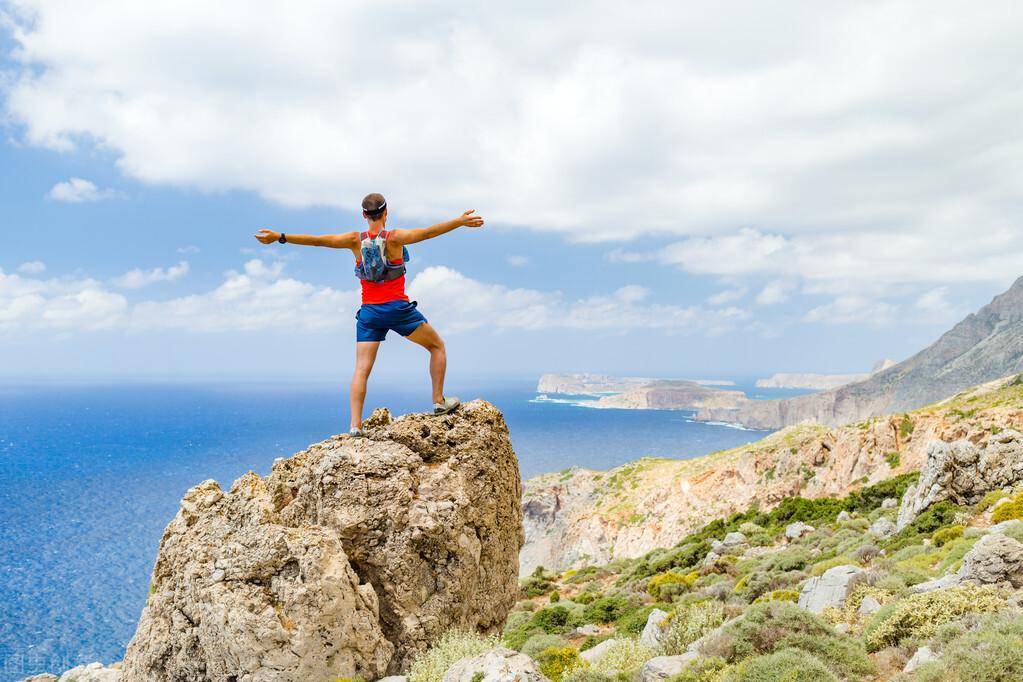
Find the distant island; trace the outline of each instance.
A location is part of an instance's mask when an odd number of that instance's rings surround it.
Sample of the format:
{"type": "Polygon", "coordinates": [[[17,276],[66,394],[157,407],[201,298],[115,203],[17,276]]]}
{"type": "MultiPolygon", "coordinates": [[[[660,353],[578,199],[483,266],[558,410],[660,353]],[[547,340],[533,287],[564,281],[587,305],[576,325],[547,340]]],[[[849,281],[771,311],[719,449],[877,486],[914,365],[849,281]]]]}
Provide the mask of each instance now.
{"type": "Polygon", "coordinates": [[[770,377],[756,380],[755,387],[762,388],[827,390],[866,379],[872,375],[896,364],[895,360],[885,359],[876,363],[869,373],[835,374],[800,373],[775,373],[770,377]]]}
{"type": "Polygon", "coordinates": [[[549,394],[592,396],[594,400],[579,402],[590,407],[636,409],[733,409],[747,399],[742,391],[718,388],[722,386],[732,386],[734,382],[723,380],[672,380],[632,377],[620,377],[583,373],[571,374],[543,374],[538,382],[537,391],[541,398],[549,394]]]}

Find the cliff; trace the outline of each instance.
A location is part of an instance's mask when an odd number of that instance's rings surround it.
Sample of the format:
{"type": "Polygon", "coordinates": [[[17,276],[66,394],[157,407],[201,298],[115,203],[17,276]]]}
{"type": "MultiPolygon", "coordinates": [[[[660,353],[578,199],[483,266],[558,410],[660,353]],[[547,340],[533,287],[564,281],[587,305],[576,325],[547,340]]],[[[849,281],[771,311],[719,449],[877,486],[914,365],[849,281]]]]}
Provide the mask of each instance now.
{"type": "Polygon", "coordinates": [[[518,593],[516,557],[522,545],[521,486],[516,457],[501,412],[484,401],[472,401],[446,417],[412,414],[392,421],[387,410],[378,410],[367,422],[367,438],[335,437],[275,463],[266,479],[249,472],[225,492],[212,480],[190,489],[163,536],[152,577],[151,593],[124,660],[122,681],[219,680],[286,681],[358,678],[373,680],[406,669],[414,657],[449,628],[498,633],[518,593]]]}
{"type": "Polygon", "coordinates": [[[968,316],[939,338],[935,343],[906,360],[874,374],[865,380],[820,393],[781,400],[745,401],[734,407],[702,409],[695,418],[702,420],[732,422],[755,428],[775,429],[809,420],[827,425],[837,425],[883,414],[914,409],[978,384],[1023,371],[1023,277],[976,313],[968,316]]]}
{"type": "Polygon", "coordinates": [[[998,380],[917,411],[872,419],[838,428],[803,423],[777,432],[754,444],[689,460],[645,459],[604,472],[575,468],[559,473],[542,475],[526,482],[523,505],[526,544],[519,558],[523,574],[540,565],[558,570],[581,564],[601,564],[615,559],[637,557],[657,547],[672,546],[709,519],[721,517],[757,504],[767,510],[788,497],[840,496],[865,485],[922,467],[931,442],[964,439],[976,442],[998,429],[1023,429],[1023,385],[1012,378],[998,380]]]}

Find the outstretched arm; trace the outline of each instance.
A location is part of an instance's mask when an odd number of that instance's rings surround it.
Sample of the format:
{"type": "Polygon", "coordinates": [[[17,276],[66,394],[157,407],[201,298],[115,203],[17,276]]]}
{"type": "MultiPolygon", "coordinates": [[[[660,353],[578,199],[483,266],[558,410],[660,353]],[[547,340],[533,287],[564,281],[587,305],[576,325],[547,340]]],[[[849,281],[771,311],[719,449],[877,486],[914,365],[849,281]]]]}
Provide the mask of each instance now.
{"type": "MultiPolygon", "coordinates": [[[[286,242],[290,244],[336,248],[355,248],[358,243],[358,232],[353,232],[317,236],[286,233],[286,242]]],[[[278,240],[281,234],[268,229],[261,229],[254,235],[257,240],[264,244],[269,244],[278,240]]]]}
{"type": "Polygon", "coordinates": [[[424,228],[414,229],[396,229],[391,232],[390,240],[403,245],[416,243],[442,235],[463,226],[476,228],[484,225],[483,217],[475,215],[475,209],[466,211],[458,218],[424,228]]]}

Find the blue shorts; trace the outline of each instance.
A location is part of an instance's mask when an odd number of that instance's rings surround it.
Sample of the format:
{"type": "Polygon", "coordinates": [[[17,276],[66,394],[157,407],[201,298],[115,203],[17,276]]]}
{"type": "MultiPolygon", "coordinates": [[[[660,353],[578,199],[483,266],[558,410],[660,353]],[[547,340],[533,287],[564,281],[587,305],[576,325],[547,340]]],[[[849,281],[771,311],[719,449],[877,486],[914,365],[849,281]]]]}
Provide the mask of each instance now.
{"type": "Polygon", "coordinates": [[[356,314],[356,337],[358,342],[378,342],[384,340],[388,331],[393,330],[403,336],[408,336],[421,325],[427,322],[425,316],[417,310],[417,302],[400,300],[379,304],[363,304],[356,314]]]}

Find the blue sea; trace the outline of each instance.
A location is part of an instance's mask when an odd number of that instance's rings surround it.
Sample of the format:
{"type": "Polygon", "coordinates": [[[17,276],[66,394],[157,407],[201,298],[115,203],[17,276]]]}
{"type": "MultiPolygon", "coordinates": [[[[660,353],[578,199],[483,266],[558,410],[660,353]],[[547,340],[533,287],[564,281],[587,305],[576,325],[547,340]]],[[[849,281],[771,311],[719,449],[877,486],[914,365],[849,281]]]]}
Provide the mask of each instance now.
{"type": "MultiPolygon", "coordinates": [[[[335,384],[251,383],[215,384],[0,384],[0,601],[4,608],[0,626],[0,681],[15,680],[40,671],[59,672],[84,662],[121,660],[147,596],[149,577],[162,532],[188,487],[211,477],[225,487],[248,470],[268,474],[272,461],[347,429],[346,387],[335,384]]],[[[577,465],[603,470],[643,456],[688,458],[759,439],[765,433],[691,422],[686,412],[595,409],[557,402],[535,402],[535,380],[463,382],[457,387],[463,399],[483,396],[504,410],[524,478],[577,465]]],[[[388,405],[395,414],[424,410],[423,395],[396,386],[372,385],[367,405],[388,405]]],[[[757,390],[757,397],[773,397],[793,392],[757,390]]]]}

